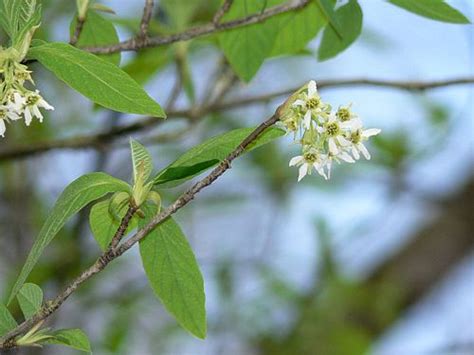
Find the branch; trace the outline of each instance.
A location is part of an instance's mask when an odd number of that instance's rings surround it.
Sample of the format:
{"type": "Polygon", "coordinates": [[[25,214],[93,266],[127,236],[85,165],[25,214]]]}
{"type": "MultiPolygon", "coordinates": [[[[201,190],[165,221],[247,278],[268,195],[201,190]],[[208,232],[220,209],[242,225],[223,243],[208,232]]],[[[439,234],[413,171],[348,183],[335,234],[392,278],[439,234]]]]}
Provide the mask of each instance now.
{"type": "Polygon", "coordinates": [[[220,32],[227,30],[239,28],[266,21],[268,19],[283,13],[294,11],[303,8],[309,4],[309,0],[290,0],[280,5],[271,7],[260,13],[254,14],[238,19],[220,23],[213,22],[199,26],[194,27],[182,32],[170,35],[164,36],[147,37],[144,39],[133,38],[116,44],[106,46],[94,47],[87,47],[83,49],[96,54],[107,54],[125,51],[134,51],[145,48],[161,46],[177,42],[184,41],[220,32]]]}
{"type": "Polygon", "coordinates": [[[76,25],[73,33],[70,39],[69,44],[73,46],[75,46],[77,43],[82,32],[86,19],[86,14],[83,16],[78,15],[77,18],[76,25]]]}
{"type": "Polygon", "coordinates": [[[130,222],[132,219],[135,213],[138,209],[138,207],[130,205],[124,217],[123,217],[120,225],[113,237],[108,247],[108,250],[111,250],[117,247],[120,242],[125,234],[130,222]]]}
{"type": "Polygon", "coordinates": [[[216,13],[213,18],[213,21],[214,25],[218,26],[221,21],[222,17],[228,12],[233,2],[233,0],[225,0],[221,7],[220,7],[216,13]]]}
{"type": "MultiPolygon", "coordinates": [[[[334,88],[341,87],[366,86],[385,87],[383,88],[411,91],[421,91],[430,90],[438,88],[459,85],[474,84],[474,77],[461,77],[452,79],[432,81],[413,81],[391,80],[385,80],[364,78],[360,78],[341,80],[322,80],[317,82],[318,89],[334,88]]],[[[267,102],[278,97],[289,95],[297,90],[300,86],[272,93],[245,98],[240,99],[225,103],[222,103],[215,107],[216,110],[226,110],[257,103],[267,102]]]]}
{"type": "MultiPolygon", "coordinates": [[[[108,130],[100,133],[69,138],[60,139],[32,144],[16,146],[0,150],[0,162],[37,155],[51,150],[68,149],[103,149],[107,147],[116,140],[126,135],[146,130],[164,122],[160,119],[149,117],[137,122],[108,130]]],[[[414,91],[420,91],[456,85],[474,84],[474,77],[466,77],[445,80],[431,81],[392,81],[372,79],[324,80],[317,82],[320,89],[339,87],[356,86],[372,86],[414,91]]],[[[236,108],[252,104],[264,103],[276,98],[293,93],[298,88],[292,88],[272,93],[220,103],[212,103],[205,107],[198,110],[193,109],[172,111],[167,113],[169,118],[176,117],[186,118],[191,121],[195,121],[207,114],[213,112],[217,112],[236,108]]]]}
{"type": "MultiPolygon", "coordinates": [[[[285,104],[282,104],[272,116],[261,124],[245,138],[237,148],[233,151],[207,176],[194,185],[184,193],[171,205],[153,218],[151,222],[122,244],[116,247],[110,247],[98,258],[94,264],[87,269],[78,277],[62,292],[52,300],[45,302],[45,305],[33,316],[19,325],[17,327],[0,338],[0,350],[4,350],[11,349],[16,347],[15,338],[20,335],[30,330],[40,322],[44,321],[58,309],[77,289],[82,284],[96,274],[102,271],[109,263],[123,254],[146,236],[154,228],[180,209],[189,203],[201,190],[210,185],[215,181],[231,167],[232,161],[242,154],[246,148],[264,132],[269,127],[275,124],[280,119],[281,111],[285,104]]],[[[130,220],[128,212],[123,219],[114,239],[121,239],[123,236],[130,220]]]]}
{"type": "Polygon", "coordinates": [[[144,39],[146,39],[148,34],[149,23],[150,23],[152,17],[154,2],[154,0],[146,0],[146,1],[140,26],[140,31],[139,38],[144,39]]]}

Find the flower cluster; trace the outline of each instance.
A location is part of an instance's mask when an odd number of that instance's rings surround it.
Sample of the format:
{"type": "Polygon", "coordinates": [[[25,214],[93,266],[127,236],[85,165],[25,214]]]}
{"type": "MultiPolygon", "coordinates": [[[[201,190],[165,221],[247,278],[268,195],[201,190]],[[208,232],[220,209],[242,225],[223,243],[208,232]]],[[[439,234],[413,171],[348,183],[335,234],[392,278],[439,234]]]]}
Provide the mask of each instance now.
{"type": "Polygon", "coordinates": [[[351,105],[341,106],[336,110],[332,110],[330,105],[322,101],[318,93],[315,81],[310,81],[306,86],[296,93],[289,109],[281,120],[281,125],[289,132],[294,132],[294,139],[302,148],[302,154],[294,157],[290,160],[289,165],[299,167],[298,182],[314,170],[326,179],[330,178],[333,161],[338,163],[342,161],[352,163],[359,159],[362,154],[366,159],[370,159],[370,155],[363,143],[370,137],[379,134],[381,130],[373,128],[369,129],[364,129],[360,118],[351,111],[351,105]]]}
{"type": "Polygon", "coordinates": [[[24,86],[26,82],[35,85],[31,77],[31,73],[26,66],[14,60],[6,59],[0,63],[0,136],[4,136],[6,129],[6,122],[15,121],[24,119],[27,126],[31,123],[34,117],[38,118],[41,123],[43,118],[40,108],[48,110],[54,110],[54,108],[45,101],[38,90],[31,91],[24,86]]]}

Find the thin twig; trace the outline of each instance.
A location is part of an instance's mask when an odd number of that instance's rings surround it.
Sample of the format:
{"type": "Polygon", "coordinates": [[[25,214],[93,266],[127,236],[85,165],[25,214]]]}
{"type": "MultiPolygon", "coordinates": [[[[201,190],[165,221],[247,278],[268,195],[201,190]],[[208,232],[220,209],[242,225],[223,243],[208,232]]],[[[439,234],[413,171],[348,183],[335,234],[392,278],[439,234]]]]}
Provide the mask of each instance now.
{"type": "MultiPolygon", "coordinates": [[[[248,146],[262,134],[266,129],[274,124],[278,121],[281,114],[282,105],[276,111],[274,115],[260,125],[245,138],[237,148],[233,151],[207,176],[195,184],[178,198],[175,202],[152,219],[151,222],[122,244],[115,248],[110,248],[100,256],[92,266],[87,269],[59,294],[53,300],[46,302],[44,306],[33,316],[19,325],[17,327],[0,338],[0,350],[8,350],[16,347],[15,338],[20,335],[28,331],[37,324],[45,320],[59,308],[69,296],[75,292],[80,285],[96,274],[100,272],[113,260],[120,256],[145,237],[153,229],[191,201],[201,190],[210,185],[215,181],[231,167],[232,161],[242,154],[248,146]]],[[[121,239],[128,225],[129,219],[124,217],[118,231],[121,239]]]]}
{"type": "Polygon", "coordinates": [[[129,224],[133,217],[138,208],[135,206],[130,205],[121,221],[120,225],[113,237],[108,247],[108,250],[112,250],[116,248],[122,239],[125,234],[129,224]]]}
{"type": "Polygon", "coordinates": [[[141,21],[139,38],[143,40],[146,40],[148,34],[148,30],[150,22],[152,17],[154,2],[154,0],[146,0],[141,21]]]}
{"type": "Polygon", "coordinates": [[[73,35],[72,36],[69,42],[71,45],[75,46],[77,43],[79,39],[83,29],[86,20],[85,16],[84,18],[79,18],[78,16],[77,20],[73,35]]]}
{"type": "Polygon", "coordinates": [[[233,2],[233,0],[225,0],[221,7],[218,10],[215,14],[213,18],[213,21],[214,25],[218,25],[225,14],[229,11],[231,6],[233,2]]]}
{"type": "Polygon", "coordinates": [[[260,13],[253,14],[242,18],[216,24],[212,22],[210,23],[191,28],[182,32],[170,35],[164,36],[147,37],[145,42],[140,39],[134,38],[115,44],[105,46],[91,47],[85,47],[83,49],[96,54],[107,54],[125,51],[135,51],[144,48],[161,46],[177,42],[184,41],[224,31],[247,26],[254,24],[263,22],[270,18],[283,13],[299,10],[309,4],[309,0],[290,0],[280,5],[271,7],[260,13]]]}
{"type": "MultiPolygon", "coordinates": [[[[103,149],[118,139],[131,134],[149,129],[164,122],[164,120],[150,117],[133,123],[94,134],[54,140],[25,145],[14,146],[0,150],[0,162],[15,159],[25,158],[47,152],[51,150],[76,149],[103,149]]],[[[372,86],[414,91],[420,91],[433,89],[455,85],[474,84],[474,77],[467,77],[453,79],[434,81],[392,81],[373,79],[325,80],[317,81],[320,89],[340,87],[357,86],[372,86]]],[[[186,118],[192,121],[200,118],[210,113],[233,109],[252,104],[257,104],[264,103],[279,97],[287,95],[295,91],[298,88],[291,88],[277,92],[224,102],[212,103],[208,106],[198,109],[179,110],[166,112],[169,118],[186,118]]]]}

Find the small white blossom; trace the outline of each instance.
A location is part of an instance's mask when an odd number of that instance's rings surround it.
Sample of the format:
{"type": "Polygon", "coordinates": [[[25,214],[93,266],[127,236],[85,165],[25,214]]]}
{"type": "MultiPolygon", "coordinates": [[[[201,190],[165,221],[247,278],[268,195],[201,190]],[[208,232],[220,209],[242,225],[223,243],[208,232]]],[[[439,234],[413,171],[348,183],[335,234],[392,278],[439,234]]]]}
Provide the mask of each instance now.
{"type": "Polygon", "coordinates": [[[352,154],[357,161],[360,157],[359,152],[362,153],[367,160],[371,160],[371,155],[363,143],[363,142],[368,140],[371,137],[379,134],[382,130],[375,128],[367,129],[363,129],[361,122],[350,134],[349,139],[351,143],[351,150],[352,154]]]}
{"type": "Polygon", "coordinates": [[[11,110],[8,106],[2,105],[0,105],[0,136],[4,137],[5,132],[6,130],[6,126],[5,122],[9,120],[13,120],[14,121],[20,119],[20,117],[15,111],[11,110]]]}
{"type": "Polygon", "coordinates": [[[308,83],[307,87],[307,91],[302,92],[299,99],[295,100],[293,104],[293,107],[299,108],[303,114],[303,124],[306,129],[310,129],[312,120],[323,114],[327,108],[327,105],[323,103],[318,93],[317,88],[316,82],[312,80],[308,83]]]}
{"type": "Polygon", "coordinates": [[[321,131],[321,132],[326,134],[328,138],[327,140],[328,142],[329,152],[334,155],[338,154],[341,148],[349,146],[350,142],[346,139],[345,134],[347,129],[351,127],[351,122],[340,122],[334,114],[331,114],[328,120],[325,124],[321,131]]]}
{"type": "Polygon", "coordinates": [[[360,121],[359,117],[353,112],[352,113],[351,108],[352,104],[350,104],[346,106],[339,106],[339,107],[335,114],[337,118],[338,118],[340,122],[349,122],[349,125],[356,124],[358,124],[360,121]]]}
{"type": "Polygon", "coordinates": [[[26,100],[24,96],[19,93],[19,92],[15,91],[15,92],[10,93],[9,98],[10,96],[9,102],[8,100],[7,105],[11,111],[13,111],[20,115],[23,113],[24,105],[26,104],[26,100]]]}
{"type": "Polygon", "coordinates": [[[43,119],[43,116],[39,108],[43,108],[47,110],[54,110],[54,108],[45,101],[40,95],[38,89],[34,93],[32,92],[27,95],[26,98],[23,110],[24,110],[24,114],[25,120],[26,125],[29,126],[31,122],[33,117],[37,117],[41,123],[43,119]]]}
{"type": "Polygon", "coordinates": [[[314,148],[310,148],[309,150],[302,155],[296,156],[291,159],[288,166],[299,166],[299,172],[298,181],[301,181],[307,174],[311,174],[313,168],[322,176],[326,179],[328,179],[325,172],[323,168],[325,164],[326,157],[320,155],[318,151],[314,148]]]}
{"type": "Polygon", "coordinates": [[[14,120],[12,121],[18,120],[21,118],[17,112],[9,106],[7,105],[0,105],[0,119],[5,120],[14,120]]]}

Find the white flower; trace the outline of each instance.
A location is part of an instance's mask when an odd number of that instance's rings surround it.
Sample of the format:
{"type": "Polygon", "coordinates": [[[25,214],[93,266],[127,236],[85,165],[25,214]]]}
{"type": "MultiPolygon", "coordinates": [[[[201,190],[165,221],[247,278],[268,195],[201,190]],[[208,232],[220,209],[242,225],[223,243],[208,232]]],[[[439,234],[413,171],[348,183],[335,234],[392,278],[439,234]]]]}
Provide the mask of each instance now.
{"type": "Polygon", "coordinates": [[[28,81],[34,85],[34,82],[31,76],[32,72],[28,70],[27,66],[14,62],[15,68],[14,72],[15,80],[21,85],[23,85],[25,81],[28,81]]]}
{"type": "Polygon", "coordinates": [[[299,172],[298,181],[301,181],[307,174],[311,174],[313,168],[322,176],[326,179],[328,179],[324,171],[323,167],[325,164],[325,156],[322,156],[315,148],[311,148],[302,155],[296,156],[291,159],[288,166],[299,166],[299,172]]]}
{"type": "Polygon", "coordinates": [[[8,99],[5,106],[9,111],[15,113],[18,117],[18,119],[22,117],[20,117],[23,113],[23,109],[26,102],[26,100],[23,95],[22,96],[19,92],[14,90],[14,91],[9,92],[6,96],[8,99]]]}
{"type": "Polygon", "coordinates": [[[12,121],[18,120],[21,118],[17,112],[11,106],[7,105],[0,105],[0,120],[14,120],[12,121]]]}
{"type": "Polygon", "coordinates": [[[315,81],[311,80],[307,86],[307,91],[302,93],[299,99],[295,100],[292,106],[295,107],[299,107],[304,115],[303,120],[304,127],[307,129],[310,129],[313,116],[317,117],[325,112],[327,105],[322,102],[317,90],[317,86],[315,81]]]}
{"type": "Polygon", "coordinates": [[[352,124],[358,124],[360,121],[359,117],[354,113],[351,110],[351,108],[352,104],[350,104],[346,106],[340,106],[337,111],[335,115],[340,121],[341,122],[349,122],[352,124]]]}
{"type": "Polygon", "coordinates": [[[43,108],[47,110],[54,110],[54,107],[48,104],[40,95],[38,89],[34,93],[32,92],[26,96],[26,100],[24,106],[24,112],[25,122],[28,127],[31,122],[33,117],[37,117],[41,123],[43,119],[43,116],[39,109],[39,108],[43,108]]]}
{"type": "Polygon", "coordinates": [[[12,120],[16,120],[20,119],[20,117],[16,112],[11,110],[9,107],[4,105],[0,105],[0,136],[4,137],[4,134],[6,130],[6,126],[5,121],[12,120]]]}
{"type": "Polygon", "coordinates": [[[340,122],[337,118],[335,114],[331,113],[328,120],[320,130],[321,132],[326,134],[328,143],[329,153],[333,155],[337,155],[340,151],[340,147],[344,148],[350,145],[350,142],[346,139],[345,134],[347,130],[352,126],[352,122],[340,122]]]}
{"type": "Polygon", "coordinates": [[[358,160],[360,156],[359,152],[361,152],[368,161],[371,157],[367,149],[364,145],[363,142],[368,140],[371,137],[377,135],[382,131],[379,129],[373,128],[364,130],[361,125],[351,132],[349,139],[351,143],[351,151],[355,159],[358,160]]]}

